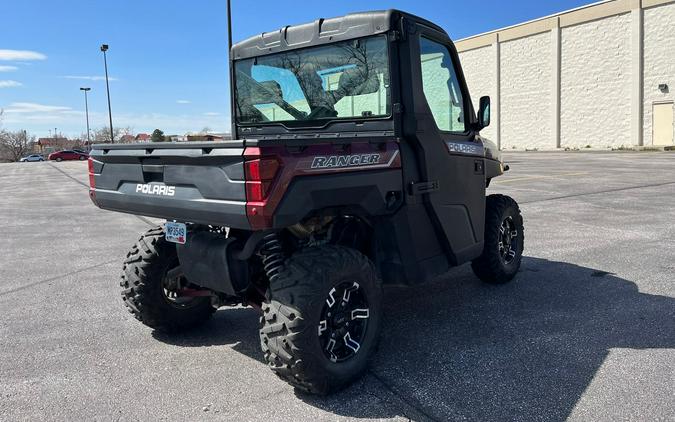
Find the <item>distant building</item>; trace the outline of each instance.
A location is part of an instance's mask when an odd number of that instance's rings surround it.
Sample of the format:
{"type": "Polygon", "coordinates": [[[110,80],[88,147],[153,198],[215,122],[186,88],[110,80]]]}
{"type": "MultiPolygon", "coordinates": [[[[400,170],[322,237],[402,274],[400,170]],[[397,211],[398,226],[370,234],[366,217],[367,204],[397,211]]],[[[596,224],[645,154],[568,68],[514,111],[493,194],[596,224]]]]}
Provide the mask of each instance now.
{"type": "Polygon", "coordinates": [[[541,149],[597,147],[605,148],[627,146],[675,146],[675,0],[611,0],[597,3],[471,37],[455,42],[476,110],[480,96],[491,95],[491,124],[481,134],[496,141],[504,149],[541,149]]]}
{"type": "Polygon", "coordinates": [[[225,139],[223,135],[221,134],[196,134],[192,135],[187,135],[187,141],[190,142],[204,142],[217,141],[221,141],[225,139]]]}
{"type": "Polygon", "coordinates": [[[149,142],[151,141],[151,137],[149,134],[145,133],[140,133],[135,136],[135,141],[140,142],[149,142]]]}
{"type": "Polygon", "coordinates": [[[136,138],[136,136],[129,134],[125,135],[124,135],[120,138],[120,142],[123,143],[130,143],[135,142],[136,138]]]}
{"type": "Polygon", "coordinates": [[[70,149],[78,145],[79,145],[79,140],[70,140],[64,137],[53,137],[49,138],[39,138],[37,142],[33,145],[36,152],[41,153],[48,153],[65,149],[70,149]]]}
{"type": "Polygon", "coordinates": [[[188,141],[188,139],[186,135],[165,135],[165,140],[169,142],[184,142],[188,141]]]}

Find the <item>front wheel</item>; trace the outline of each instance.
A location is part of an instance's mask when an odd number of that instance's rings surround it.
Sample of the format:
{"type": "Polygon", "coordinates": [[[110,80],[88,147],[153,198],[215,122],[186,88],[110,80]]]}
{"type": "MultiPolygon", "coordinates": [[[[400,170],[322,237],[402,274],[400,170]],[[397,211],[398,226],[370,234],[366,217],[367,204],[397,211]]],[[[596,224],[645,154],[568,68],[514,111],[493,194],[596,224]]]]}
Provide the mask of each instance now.
{"type": "Polygon", "coordinates": [[[510,197],[502,195],[489,195],[486,202],[485,237],[484,249],[481,256],[472,262],[472,268],[474,272],[482,281],[493,284],[505,284],[514,278],[520,267],[524,245],[524,233],[523,220],[517,202],[510,197]]]}
{"type": "Polygon", "coordinates": [[[369,358],[376,348],[381,324],[382,298],[381,283],[370,260],[356,250],[338,246],[322,246],[304,249],[293,255],[286,263],[283,270],[270,286],[270,301],[263,304],[260,333],[261,346],[266,360],[273,371],[281,378],[305,392],[324,395],[344,387],[356,379],[365,371],[369,358]]]}

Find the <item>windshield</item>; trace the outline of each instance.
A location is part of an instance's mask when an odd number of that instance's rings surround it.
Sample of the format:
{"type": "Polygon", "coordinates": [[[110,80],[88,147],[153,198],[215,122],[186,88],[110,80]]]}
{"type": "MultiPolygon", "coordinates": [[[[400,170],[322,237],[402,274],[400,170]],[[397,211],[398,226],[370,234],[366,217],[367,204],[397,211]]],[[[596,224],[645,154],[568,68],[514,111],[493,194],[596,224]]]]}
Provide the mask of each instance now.
{"type": "Polygon", "coordinates": [[[237,123],[256,124],[274,122],[284,122],[381,117],[390,115],[390,97],[387,42],[385,36],[372,37],[237,61],[235,65],[235,97],[237,123]]]}

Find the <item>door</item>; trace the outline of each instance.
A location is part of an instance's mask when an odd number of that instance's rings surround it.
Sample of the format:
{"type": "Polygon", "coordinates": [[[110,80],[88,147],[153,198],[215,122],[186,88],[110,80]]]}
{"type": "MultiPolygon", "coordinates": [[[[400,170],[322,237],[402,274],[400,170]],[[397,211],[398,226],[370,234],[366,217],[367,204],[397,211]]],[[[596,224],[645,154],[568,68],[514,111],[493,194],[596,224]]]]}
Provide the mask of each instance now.
{"type": "Polygon", "coordinates": [[[419,149],[418,153],[421,171],[420,185],[430,218],[435,222],[436,234],[447,249],[450,262],[457,265],[474,258],[482,252],[485,205],[484,151],[481,143],[477,141],[473,127],[472,107],[455,48],[445,34],[440,33],[425,25],[419,25],[416,35],[410,42],[411,68],[410,82],[413,100],[411,117],[415,118],[410,127],[415,128],[408,139],[414,140],[419,149]]]}
{"type": "Polygon", "coordinates": [[[653,110],[652,114],[653,118],[653,145],[666,146],[674,145],[673,130],[673,102],[668,103],[657,103],[653,104],[653,110]]]}

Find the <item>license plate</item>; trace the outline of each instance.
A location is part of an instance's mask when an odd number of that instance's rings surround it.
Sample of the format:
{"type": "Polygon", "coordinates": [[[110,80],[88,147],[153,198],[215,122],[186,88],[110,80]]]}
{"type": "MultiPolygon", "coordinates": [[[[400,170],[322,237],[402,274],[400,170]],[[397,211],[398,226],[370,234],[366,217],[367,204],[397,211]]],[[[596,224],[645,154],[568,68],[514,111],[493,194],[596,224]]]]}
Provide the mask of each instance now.
{"type": "Polygon", "coordinates": [[[186,244],[187,231],[185,223],[170,222],[166,222],[165,227],[165,237],[167,241],[180,244],[186,244]]]}

